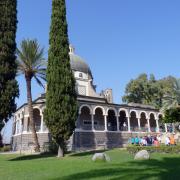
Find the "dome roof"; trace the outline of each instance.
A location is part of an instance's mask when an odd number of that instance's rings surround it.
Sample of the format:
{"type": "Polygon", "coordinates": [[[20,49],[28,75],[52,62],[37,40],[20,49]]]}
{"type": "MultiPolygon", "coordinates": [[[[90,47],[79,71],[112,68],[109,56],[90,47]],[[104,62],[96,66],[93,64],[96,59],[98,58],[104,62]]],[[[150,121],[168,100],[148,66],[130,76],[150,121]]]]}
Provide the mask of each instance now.
{"type": "Polygon", "coordinates": [[[92,78],[92,74],[90,69],[87,63],[79,56],[73,53],[75,52],[71,49],[70,50],[70,54],[69,52],[70,57],[70,61],[71,67],[72,70],[81,72],[86,73],[90,75],[92,78]]]}

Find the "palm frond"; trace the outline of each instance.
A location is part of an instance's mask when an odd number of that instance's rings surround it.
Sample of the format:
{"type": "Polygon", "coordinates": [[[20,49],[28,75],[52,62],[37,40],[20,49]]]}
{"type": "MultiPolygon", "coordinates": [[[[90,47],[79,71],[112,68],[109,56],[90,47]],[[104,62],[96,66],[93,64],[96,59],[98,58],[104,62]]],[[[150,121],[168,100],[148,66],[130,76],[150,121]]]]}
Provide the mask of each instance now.
{"type": "Polygon", "coordinates": [[[45,90],[45,87],[42,82],[41,82],[37,76],[34,76],[35,79],[39,86],[43,87],[45,90]]]}
{"type": "Polygon", "coordinates": [[[16,74],[31,74],[32,78],[34,77],[36,81],[39,85],[43,87],[44,86],[40,80],[39,78],[45,80],[46,75],[46,71],[47,63],[44,58],[44,48],[41,48],[36,39],[35,40],[31,40],[27,39],[28,40],[23,40],[20,45],[20,49],[17,49],[17,60],[16,60],[18,68],[18,73],[16,74]]]}

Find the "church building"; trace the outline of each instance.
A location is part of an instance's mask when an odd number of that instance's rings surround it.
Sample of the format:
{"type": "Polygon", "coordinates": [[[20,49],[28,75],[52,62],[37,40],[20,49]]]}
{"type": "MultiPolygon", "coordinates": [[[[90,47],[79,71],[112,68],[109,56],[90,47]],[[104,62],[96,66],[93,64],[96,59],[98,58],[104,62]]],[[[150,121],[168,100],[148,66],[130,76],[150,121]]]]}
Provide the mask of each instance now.
{"type": "MultiPolygon", "coordinates": [[[[93,75],[91,70],[87,63],[80,56],[76,55],[72,46],[70,46],[70,60],[71,66],[76,82],[76,89],[78,97],[77,97],[79,109],[78,111],[79,115],[76,124],[76,128],[68,143],[68,148],[75,151],[105,148],[121,147],[128,143],[128,139],[132,136],[142,136],[162,132],[167,132],[167,125],[161,122],[162,115],[159,110],[151,106],[132,103],[128,104],[115,104],[113,101],[113,94],[112,89],[105,89],[100,94],[96,92],[96,87],[93,81],[93,75]]],[[[14,151],[22,150],[26,151],[31,149],[33,146],[32,134],[30,128],[28,109],[27,104],[24,104],[18,108],[14,115],[13,123],[12,146],[14,151]]],[[[50,144],[51,136],[45,123],[44,124],[43,114],[45,107],[45,94],[41,94],[38,98],[33,101],[33,110],[35,121],[36,130],[41,148],[42,151],[50,144]]]]}

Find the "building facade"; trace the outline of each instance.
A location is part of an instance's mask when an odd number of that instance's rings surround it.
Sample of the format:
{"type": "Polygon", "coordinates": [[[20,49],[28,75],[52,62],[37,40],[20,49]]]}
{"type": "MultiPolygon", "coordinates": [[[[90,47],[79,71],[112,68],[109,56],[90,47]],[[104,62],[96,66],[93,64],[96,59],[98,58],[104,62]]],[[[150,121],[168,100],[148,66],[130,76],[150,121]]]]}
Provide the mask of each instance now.
{"type": "MultiPolygon", "coordinates": [[[[112,89],[103,90],[100,94],[96,92],[96,87],[93,82],[93,76],[91,70],[85,61],[74,53],[74,48],[70,45],[70,54],[71,66],[76,82],[76,89],[78,96],[77,98],[79,107],[79,115],[76,124],[76,128],[68,143],[69,150],[81,150],[118,147],[127,144],[129,137],[138,135],[143,136],[143,135],[169,131],[168,130],[167,125],[161,123],[162,115],[158,110],[151,106],[132,103],[128,104],[113,104],[113,96],[112,89]]],[[[14,151],[21,150],[27,151],[33,147],[33,141],[30,126],[28,109],[27,104],[24,104],[15,112],[14,117],[13,124],[12,147],[14,151]]],[[[33,102],[33,110],[37,134],[42,151],[48,146],[51,140],[51,136],[43,120],[43,114],[45,107],[45,94],[43,94],[33,102]]]]}

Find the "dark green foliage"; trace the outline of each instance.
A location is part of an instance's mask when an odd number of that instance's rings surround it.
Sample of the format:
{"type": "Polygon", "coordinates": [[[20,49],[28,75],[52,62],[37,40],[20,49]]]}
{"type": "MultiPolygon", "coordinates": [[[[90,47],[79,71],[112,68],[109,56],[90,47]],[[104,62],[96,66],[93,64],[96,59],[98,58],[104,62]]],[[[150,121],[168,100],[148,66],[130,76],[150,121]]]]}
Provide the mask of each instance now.
{"type": "Polygon", "coordinates": [[[146,150],[150,153],[155,153],[153,152],[160,153],[169,153],[171,154],[180,153],[180,145],[172,146],[168,146],[162,145],[158,147],[154,146],[141,146],[129,145],[131,146],[127,146],[127,151],[132,154],[136,154],[137,152],[142,150],[146,150]]]}
{"type": "Polygon", "coordinates": [[[11,146],[7,145],[5,146],[4,146],[0,148],[0,152],[7,152],[11,150],[11,146]]]}
{"type": "Polygon", "coordinates": [[[142,104],[151,105],[155,106],[157,108],[161,108],[163,105],[163,100],[165,95],[168,94],[173,95],[174,91],[173,90],[174,83],[176,80],[176,79],[170,76],[166,78],[158,80],[155,79],[154,75],[150,75],[150,78],[148,78],[147,74],[140,74],[137,79],[132,80],[128,83],[126,87],[125,94],[123,97],[123,101],[127,103],[133,102],[142,104]]]}
{"type": "Polygon", "coordinates": [[[171,108],[166,110],[165,113],[163,120],[165,123],[173,123],[180,122],[180,107],[173,107],[171,108]]]}
{"type": "Polygon", "coordinates": [[[53,138],[57,144],[59,144],[62,149],[65,150],[65,143],[69,138],[72,134],[75,127],[75,122],[77,118],[77,99],[75,89],[75,80],[70,66],[69,49],[68,34],[67,30],[66,13],[65,0],[53,0],[52,3],[51,29],[50,32],[50,44],[48,61],[47,76],[47,83],[46,104],[45,117],[45,121],[51,133],[53,138]]]}
{"type": "Polygon", "coordinates": [[[0,132],[4,126],[4,122],[3,121],[7,122],[8,120],[12,115],[12,114],[16,109],[15,98],[18,97],[18,85],[16,79],[15,81],[16,71],[17,67],[15,62],[16,56],[15,57],[16,44],[15,39],[16,39],[17,17],[17,13],[16,8],[17,4],[16,0],[1,0],[0,3],[0,132]]]}

